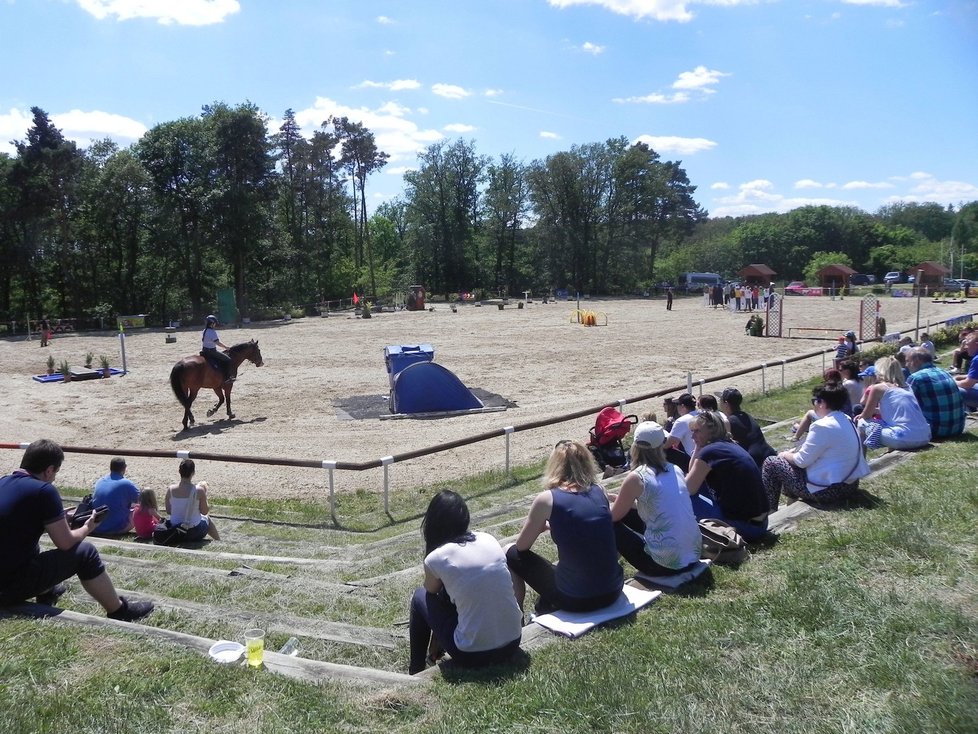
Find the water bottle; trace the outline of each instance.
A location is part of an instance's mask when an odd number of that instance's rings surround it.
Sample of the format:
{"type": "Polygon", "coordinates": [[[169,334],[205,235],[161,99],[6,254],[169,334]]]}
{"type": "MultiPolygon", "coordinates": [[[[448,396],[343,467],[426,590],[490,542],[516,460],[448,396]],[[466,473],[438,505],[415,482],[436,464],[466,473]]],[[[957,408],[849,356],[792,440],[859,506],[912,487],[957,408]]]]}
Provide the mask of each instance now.
{"type": "Polygon", "coordinates": [[[285,655],[296,656],[298,651],[298,640],[294,637],[290,637],[278,652],[285,655]]]}

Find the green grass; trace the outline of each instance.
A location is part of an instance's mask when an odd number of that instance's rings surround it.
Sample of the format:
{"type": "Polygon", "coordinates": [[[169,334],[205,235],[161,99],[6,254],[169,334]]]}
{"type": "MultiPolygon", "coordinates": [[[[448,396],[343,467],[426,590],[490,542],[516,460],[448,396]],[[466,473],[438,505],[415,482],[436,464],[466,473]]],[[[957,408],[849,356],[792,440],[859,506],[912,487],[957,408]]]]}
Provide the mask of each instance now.
{"type": "MultiPolygon", "coordinates": [[[[914,455],[911,460],[863,481],[863,487],[876,501],[809,519],[737,569],[720,568],[682,595],[665,596],[630,621],[531,652],[521,663],[477,672],[450,670],[425,689],[379,690],[367,686],[311,685],[234,666],[217,666],[199,654],[133,635],[16,618],[0,620],[0,728],[5,732],[416,732],[884,732],[974,734],[978,729],[978,494],[974,478],[978,438],[970,434],[914,455]]],[[[119,587],[211,605],[212,614],[159,609],[147,623],[209,637],[239,638],[244,626],[222,614],[225,609],[273,620],[280,614],[376,627],[404,635],[408,596],[421,577],[414,571],[360,587],[341,584],[420,565],[419,517],[435,488],[393,494],[390,517],[379,511],[376,493],[346,499],[339,529],[302,504],[226,501],[228,536],[221,549],[343,559],[336,567],[249,562],[268,576],[227,576],[243,563],[198,556],[106,549],[106,562],[119,587]],[[152,565],[125,563],[128,556],[154,559],[152,565]]],[[[468,497],[474,517],[505,505],[510,509],[487,520],[498,537],[515,532],[539,480],[540,465],[518,469],[515,479],[490,474],[451,484],[468,497]]],[[[317,659],[402,671],[406,668],[406,641],[395,637],[393,651],[300,636],[300,654],[317,659]]],[[[746,401],[750,413],[775,420],[793,417],[808,402],[809,384],[746,401]]],[[[96,613],[95,606],[73,581],[64,607],[96,613]]],[[[279,629],[269,633],[269,649],[279,647],[290,634],[279,629]]]]}

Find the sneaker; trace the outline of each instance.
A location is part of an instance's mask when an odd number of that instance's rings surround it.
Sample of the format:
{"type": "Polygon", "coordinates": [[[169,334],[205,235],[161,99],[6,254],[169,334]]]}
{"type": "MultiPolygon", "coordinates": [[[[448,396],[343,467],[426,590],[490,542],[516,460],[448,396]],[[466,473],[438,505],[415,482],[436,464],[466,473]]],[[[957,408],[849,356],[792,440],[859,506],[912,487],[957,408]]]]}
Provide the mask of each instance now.
{"type": "Polygon", "coordinates": [[[55,606],[59,598],[67,592],[67,588],[64,584],[60,583],[40,594],[36,595],[36,603],[51,606],[55,606]]]}
{"type": "Polygon", "coordinates": [[[119,596],[122,602],[122,606],[114,612],[107,614],[107,618],[120,621],[133,622],[148,615],[153,611],[154,607],[153,602],[129,602],[125,597],[119,596]]]}

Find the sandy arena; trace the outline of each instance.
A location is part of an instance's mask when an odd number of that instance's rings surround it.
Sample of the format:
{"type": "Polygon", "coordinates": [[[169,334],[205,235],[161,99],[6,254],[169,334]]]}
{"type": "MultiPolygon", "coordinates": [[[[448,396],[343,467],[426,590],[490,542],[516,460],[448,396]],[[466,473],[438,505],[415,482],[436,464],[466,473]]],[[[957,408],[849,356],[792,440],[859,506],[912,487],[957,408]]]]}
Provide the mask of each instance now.
{"type": "MultiPolygon", "coordinates": [[[[557,415],[685,383],[687,370],[697,379],[830,346],[825,340],[754,338],[744,335],[747,314],[713,311],[694,298],[676,300],[673,312],[666,312],[663,300],[593,300],[581,305],[607,315],[608,326],[588,328],[569,322],[576,304],[531,302],[525,308],[463,305],[453,314],[445,304],[431,312],[378,314],[366,321],[344,315],[220,330],[227,345],[257,338],[266,364],[260,370],[245,362],[233,392],[234,421],[227,421],[223,411],[208,419],[205,411],[215,403],[213,392],[203,390],[194,406],[198,426],[181,433],[182,409],[171,392],[168,377],[175,360],[199,351],[199,329],[179,330],[176,343],[166,344],[161,330],[140,330],[126,335],[128,375],[101,380],[44,385],[30,378],[44,371],[48,353],[79,367],[87,350],[109,356],[113,366],[121,366],[118,334],[106,332],[56,337],[48,348],[22,338],[0,341],[0,371],[6,408],[0,421],[0,442],[21,442],[46,436],[67,445],[107,448],[204,451],[230,454],[362,462],[508,426],[557,415]],[[429,420],[350,420],[339,417],[333,402],[354,396],[387,394],[388,380],[383,353],[385,345],[432,343],[436,361],[453,371],[468,386],[499,394],[519,406],[502,412],[429,420]]],[[[327,484],[324,470],[199,462],[197,479],[208,479],[214,496],[325,497],[327,484]]],[[[391,466],[391,487],[403,489],[504,466],[504,438],[497,439],[391,466]]],[[[790,327],[827,327],[858,330],[859,299],[785,298],[784,334],[790,327]]],[[[556,440],[568,437],[585,439],[594,419],[581,419],[513,435],[511,461],[522,463],[543,457],[556,440]]],[[[69,454],[57,481],[62,486],[88,487],[107,470],[108,457],[69,454]]],[[[161,490],[176,477],[177,459],[131,458],[128,475],[139,485],[161,490]]],[[[882,312],[889,332],[915,328],[917,300],[882,298],[882,312]]],[[[337,472],[336,491],[382,489],[381,469],[357,473],[337,472]]],[[[970,304],[947,305],[921,301],[920,327],[972,312],[970,304]]],[[[820,360],[787,365],[788,382],[819,372],[820,360]]],[[[744,392],[760,390],[760,372],[732,381],[744,392]]],[[[19,451],[2,452],[4,472],[17,466],[19,451]]],[[[627,406],[626,413],[659,409],[659,400],[627,406]]],[[[768,383],[780,385],[780,366],[768,371],[768,383]]]]}

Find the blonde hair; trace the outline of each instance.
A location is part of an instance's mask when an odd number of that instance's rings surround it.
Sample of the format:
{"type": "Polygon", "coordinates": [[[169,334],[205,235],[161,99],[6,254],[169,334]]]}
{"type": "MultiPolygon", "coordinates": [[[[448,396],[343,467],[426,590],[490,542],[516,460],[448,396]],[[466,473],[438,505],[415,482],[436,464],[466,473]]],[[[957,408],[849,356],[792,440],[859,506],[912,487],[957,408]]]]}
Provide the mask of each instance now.
{"type": "Polygon", "coordinates": [[[544,488],[551,489],[564,485],[575,487],[583,491],[595,483],[599,469],[590,451],[585,444],[579,441],[564,440],[557,443],[551,454],[544,472],[543,483],[544,488]]]}
{"type": "Polygon", "coordinates": [[[877,380],[893,383],[901,387],[905,387],[906,383],[902,367],[898,361],[892,356],[885,356],[878,359],[874,364],[877,380]]]}
{"type": "Polygon", "coordinates": [[[729,431],[729,424],[726,416],[717,411],[701,411],[697,416],[695,420],[698,429],[704,431],[708,439],[708,443],[719,441],[729,440],[730,436],[729,431]]]}
{"type": "Polygon", "coordinates": [[[647,466],[654,469],[658,473],[664,471],[668,463],[665,453],[664,446],[653,447],[647,444],[641,444],[633,441],[630,449],[631,467],[633,470],[639,466],[647,466]]]}

